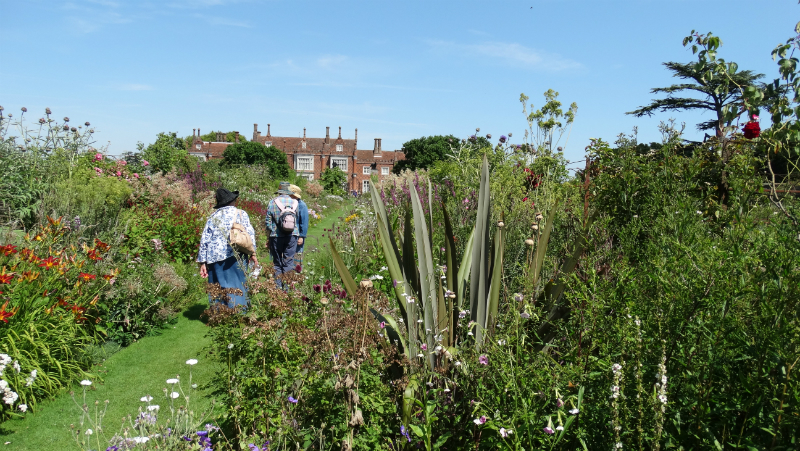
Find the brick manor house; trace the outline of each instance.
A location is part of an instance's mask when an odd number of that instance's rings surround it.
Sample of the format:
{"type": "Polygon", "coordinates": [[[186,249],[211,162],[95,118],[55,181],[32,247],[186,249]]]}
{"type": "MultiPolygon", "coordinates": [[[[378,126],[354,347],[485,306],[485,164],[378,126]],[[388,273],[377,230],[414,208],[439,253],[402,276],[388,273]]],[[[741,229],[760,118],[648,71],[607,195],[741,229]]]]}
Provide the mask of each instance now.
{"type": "MultiPolygon", "coordinates": [[[[274,146],[283,151],[291,168],[309,181],[319,179],[324,168],[333,167],[340,167],[348,178],[348,191],[356,191],[363,193],[368,192],[368,181],[373,174],[380,178],[389,175],[396,162],[404,159],[405,155],[398,151],[384,151],[381,147],[381,138],[375,138],[373,150],[357,150],[357,128],[353,139],[343,139],[340,126],[338,137],[331,139],[330,134],[330,127],[326,127],[326,138],[307,138],[305,127],[302,137],[293,137],[271,136],[270,124],[267,124],[267,135],[262,135],[258,128],[258,124],[254,124],[254,128],[252,140],[268,146],[274,146]]],[[[218,133],[216,142],[202,141],[199,128],[193,130],[193,141],[187,152],[204,160],[223,158],[224,149],[234,143],[226,142],[225,133],[218,133]]],[[[239,133],[235,132],[235,142],[238,142],[239,133]]]]}

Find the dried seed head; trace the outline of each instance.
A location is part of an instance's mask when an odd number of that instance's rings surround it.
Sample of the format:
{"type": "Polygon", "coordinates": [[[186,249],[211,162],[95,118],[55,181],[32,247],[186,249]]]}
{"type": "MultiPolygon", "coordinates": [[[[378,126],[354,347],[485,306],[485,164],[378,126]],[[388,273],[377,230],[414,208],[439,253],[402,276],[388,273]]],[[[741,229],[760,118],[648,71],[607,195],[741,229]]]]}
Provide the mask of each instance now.
{"type": "Polygon", "coordinates": [[[360,286],[364,288],[372,288],[373,286],[373,285],[372,281],[368,279],[365,279],[360,282],[360,286]]]}
{"type": "Polygon", "coordinates": [[[85,122],[85,126],[88,126],[86,127],[90,126],[90,122],[86,121],[88,122],[85,122]]]}
{"type": "Polygon", "coordinates": [[[505,225],[503,221],[499,221],[497,224],[497,225],[499,228],[503,228],[504,226],[505,225]]]}
{"type": "Polygon", "coordinates": [[[529,238],[525,240],[525,244],[529,246],[533,246],[535,244],[534,240],[529,238]]]}
{"type": "Polygon", "coordinates": [[[68,117],[64,117],[64,122],[69,122],[69,118],[68,117]]]}
{"type": "Polygon", "coordinates": [[[69,126],[68,125],[64,125],[63,128],[63,130],[67,131],[69,130],[69,126]]]}
{"type": "Polygon", "coordinates": [[[320,303],[324,305],[327,305],[329,302],[328,298],[324,297],[323,297],[320,299],[320,303]]]}
{"type": "Polygon", "coordinates": [[[26,112],[27,112],[27,108],[26,107],[22,107],[21,110],[23,113],[26,112]]]}
{"type": "Polygon", "coordinates": [[[532,230],[536,231],[536,230],[540,229],[539,228],[538,224],[533,224],[532,226],[532,230]]]}
{"type": "Polygon", "coordinates": [[[47,115],[51,114],[51,110],[48,106],[45,111],[47,115]]]}
{"type": "Polygon", "coordinates": [[[77,128],[76,127],[72,127],[71,130],[72,132],[76,132],[77,130],[77,128]]]}
{"type": "Polygon", "coordinates": [[[537,221],[541,221],[543,218],[543,216],[541,212],[537,212],[535,218],[537,221]]]}

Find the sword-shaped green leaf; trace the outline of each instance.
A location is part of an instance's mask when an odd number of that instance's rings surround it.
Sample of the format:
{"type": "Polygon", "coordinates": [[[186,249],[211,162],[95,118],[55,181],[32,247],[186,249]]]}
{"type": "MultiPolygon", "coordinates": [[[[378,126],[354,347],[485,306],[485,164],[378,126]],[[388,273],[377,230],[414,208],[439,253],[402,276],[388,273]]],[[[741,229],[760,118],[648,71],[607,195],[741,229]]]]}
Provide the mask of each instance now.
{"type": "Polygon", "coordinates": [[[488,299],[487,313],[486,333],[489,334],[493,332],[496,323],[499,306],[499,302],[502,285],[504,244],[504,234],[503,229],[498,227],[495,234],[494,249],[494,261],[488,299]]]}
{"type": "Polygon", "coordinates": [[[547,222],[539,237],[533,262],[532,261],[533,266],[531,269],[533,278],[531,287],[532,286],[535,290],[540,279],[548,244],[555,220],[556,210],[559,202],[557,199],[556,201],[549,211],[547,218],[547,222]]]}
{"type": "Polygon", "coordinates": [[[344,287],[351,299],[354,298],[357,291],[357,285],[339,254],[331,237],[329,237],[332,258],[335,266],[342,280],[344,287]]]}
{"type": "MultiPolygon", "coordinates": [[[[433,337],[438,322],[437,317],[438,309],[436,305],[436,286],[434,282],[435,275],[433,267],[432,255],[424,213],[419,196],[413,182],[409,180],[409,188],[414,217],[414,228],[419,271],[420,293],[419,299],[422,303],[423,323],[426,332],[425,336],[428,347],[432,349],[434,344],[433,337]]],[[[434,360],[433,356],[429,354],[430,366],[433,367],[434,360]]]]}

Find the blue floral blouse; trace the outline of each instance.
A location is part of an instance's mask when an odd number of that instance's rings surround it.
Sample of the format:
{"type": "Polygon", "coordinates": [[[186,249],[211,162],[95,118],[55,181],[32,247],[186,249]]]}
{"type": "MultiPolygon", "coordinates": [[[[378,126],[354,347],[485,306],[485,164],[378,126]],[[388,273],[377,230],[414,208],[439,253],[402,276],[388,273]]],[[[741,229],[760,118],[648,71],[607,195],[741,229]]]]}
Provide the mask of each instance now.
{"type": "Polygon", "coordinates": [[[234,256],[233,248],[229,245],[229,233],[233,223],[236,222],[242,224],[250,235],[255,247],[256,247],[255,233],[247,213],[232,206],[227,206],[216,210],[208,219],[202,234],[200,244],[197,260],[196,261],[200,263],[213,263],[222,261],[234,256]]]}

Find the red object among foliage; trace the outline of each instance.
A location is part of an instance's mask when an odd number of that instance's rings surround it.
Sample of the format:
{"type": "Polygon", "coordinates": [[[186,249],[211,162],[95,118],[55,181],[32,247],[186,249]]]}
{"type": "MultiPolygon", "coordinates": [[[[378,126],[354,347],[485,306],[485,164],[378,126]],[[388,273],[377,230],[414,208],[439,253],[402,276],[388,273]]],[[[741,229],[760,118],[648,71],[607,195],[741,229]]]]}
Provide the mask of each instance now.
{"type": "Polygon", "coordinates": [[[761,132],[759,123],[754,121],[746,123],[743,129],[744,137],[748,139],[754,139],[759,137],[761,132]]]}
{"type": "Polygon", "coordinates": [[[524,172],[526,173],[526,181],[530,189],[536,189],[540,186],[542,179],[542,174],[535,174],[532,170],[528,168],[524,168],[524,172]]]}
{"type": "Polygon", "coordinates": [[[10,318],[14,316],[16,312],[16,309],[12,309],[11,311],[7,311],[6,309],[8,305],[8,301],[6,301],[0,309],[0,320],[6,323],[8,323],[8,318],[10,318]]]}

